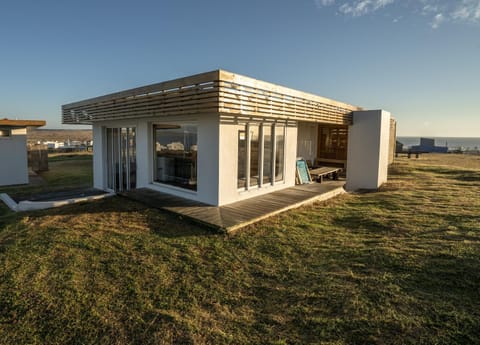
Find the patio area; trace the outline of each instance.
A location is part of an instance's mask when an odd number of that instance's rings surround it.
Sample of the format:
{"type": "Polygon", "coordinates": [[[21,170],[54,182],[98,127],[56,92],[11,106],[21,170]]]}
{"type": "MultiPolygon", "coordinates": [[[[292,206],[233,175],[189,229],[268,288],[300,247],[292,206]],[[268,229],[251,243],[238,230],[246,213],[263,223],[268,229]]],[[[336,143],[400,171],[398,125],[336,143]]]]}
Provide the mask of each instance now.
{"type": "Polygon", "coordinates": [[[217,207],[144,188],[122,193],[121,195],[140,202],[152,207],[171,212],[214,229],[230,233],[244,227],[276,214],[317,201],[323,201],[345,192],[344,189],[345,181],[326,181],[324,182],[299,185],[275,192],[217,207]]]}

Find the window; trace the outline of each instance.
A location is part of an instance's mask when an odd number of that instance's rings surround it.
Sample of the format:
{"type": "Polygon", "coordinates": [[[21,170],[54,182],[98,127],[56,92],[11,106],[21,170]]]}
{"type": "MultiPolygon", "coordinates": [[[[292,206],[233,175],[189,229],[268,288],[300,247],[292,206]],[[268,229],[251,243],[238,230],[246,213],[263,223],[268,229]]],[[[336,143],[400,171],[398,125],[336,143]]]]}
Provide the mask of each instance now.
{"type": "Polygon", "coordinates": [[[245,126],[238,126],[238,158],[237,181],[237,188],[246,188],[246,170],[247,148],[247,144],[246,131],[245,126]]]}
{"type": "Polygon", "coordinates": [[[319,159],[346,160],[347,156],[348,138],[348,128],[344,127],[319,126],[319,137],[317,155],[319,159]]]}
{"type": "Polygon", "coordinates": [[[282,181],[284,177],[284,152],[285,130],[285,126],[276,126],[275,129],[275,182],[282,181]]]}
{"type": "Polygon", "coordinates": [[[269,124],[265,124],[262,126],[263,142],[263,179],[262,184],[270,184],[272,181],[272,159],[273,155],[272,138],[272,131],[273,127],[269,124]]]}
{"type": "Polygon", "coordinates": [[[154,181],[175,186],[191,190],[197,190],[197,126],[194,124],[185,124],[179,125],[163,124],[154,126],[155,176],[154,181]]]}
{"type": "Polygon", "coordinates": [[[123,191],[133,189],[136,187],[136,152],[135,150],[136,142],[135,138],[136,134],[136,129],[131,127],[125,127],[121,128],[105,128],[106,140],[106,175],[107,188],[116,191],[123,191]]]}
{"type": "Polygon", "coordinates": [[[250,155],[250,186],[257,186],[259,183],[259,147],[259,125],[248,125],[249,131],[250,155]]]}
{"type": "Polygon", "coordinates": [[[260,124],[249,124],[237,126],[238,140],[238,159],[237,182],[237,187],[241,189],[247,189],[260,187],[270,185],[274,182],[280,182],[284,180],[284,156],[285,126],[281,125],[276,126],[266,123],[260,124]]]}
{"type": "Polygon", "coordinates": [[[10,137],[11,135],[11,130],[9,129],[0,129],[0,137],[10,137]]]}

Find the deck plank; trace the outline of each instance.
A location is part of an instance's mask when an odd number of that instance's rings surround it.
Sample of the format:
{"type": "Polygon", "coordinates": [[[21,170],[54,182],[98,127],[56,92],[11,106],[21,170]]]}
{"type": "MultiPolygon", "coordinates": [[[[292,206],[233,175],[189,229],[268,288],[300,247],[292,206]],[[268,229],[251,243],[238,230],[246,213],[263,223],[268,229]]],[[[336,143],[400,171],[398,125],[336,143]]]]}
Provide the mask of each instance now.
{"type": "Polygon", "coordinates": [[[180,215],[202,224],[225,231],[234,231],[242,227],[292,208],[298,207],[306,203],[310,203],[315,200],[323,196],[327,197],[342,193],[344,184],[346,184],[342,181],[329,181],[321,184],[317,183],[295,186],[278,191],[244,200],[223,206],[217,207],[144,188],[122,193],[122,195],[133,200],[143,203],[151,207],[160,209],[180,215]]]}

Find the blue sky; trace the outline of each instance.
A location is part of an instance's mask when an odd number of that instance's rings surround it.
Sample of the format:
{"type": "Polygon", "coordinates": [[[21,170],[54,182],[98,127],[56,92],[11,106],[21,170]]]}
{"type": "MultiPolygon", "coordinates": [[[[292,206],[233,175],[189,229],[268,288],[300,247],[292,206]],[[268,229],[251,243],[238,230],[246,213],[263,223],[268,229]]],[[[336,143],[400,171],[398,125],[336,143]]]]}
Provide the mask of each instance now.
{"type": "Polygon", "coordinates": [[[431,136],[480,136],[480,0],[320,0],[232,1],[226,0],[118,1],[30,1],[19,0],[0,2],[0,117],[47,120],[47,128],[61,128],[59,107],[63,104],[112,92],[220,68],[372,109],[382,108],[388,110],[398,119],[398,135],[431,136]]]}

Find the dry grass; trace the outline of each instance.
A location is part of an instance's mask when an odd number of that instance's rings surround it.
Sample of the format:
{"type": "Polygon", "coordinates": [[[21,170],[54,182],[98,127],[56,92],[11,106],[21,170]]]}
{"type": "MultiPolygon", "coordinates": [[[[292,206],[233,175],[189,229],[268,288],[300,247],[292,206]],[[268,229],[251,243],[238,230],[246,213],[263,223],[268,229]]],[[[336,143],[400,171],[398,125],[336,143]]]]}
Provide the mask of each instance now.
{"type": "Polygon", "coordinates": [[[402,158],[392,166],[390,182],[377,193],[343,195],[331,201],[302,208],[273,217],[232,236],[219,235],[161,212],[121,198],[25,214],[13,214],[0,205],[0,342],[7,344],[246,344],[458,344],[480,342],[480,228],[480,169],[472,163],[471,157],[423,155],[419,160],[402,158]]]}
{"type": "MultiPolygon", "coordinates": [[[[425,165],[444,166],[450,168],[469,169],[473,169],[477,170],[480,169],[480,155],[456,154],[421,154],[418,159],[412,158],[410,163],[414,162],[415,165],[425,165]]],[[[407,161],[409,160],[404,158],[399,160],[399,162],[407,161]]]]}
{"type": "Polygon", "coordinates": [[[92,140],[92,130],[57,130],[53,129],[33,128],[29,128],[27,134],[27,138],[29,142],[46,141],[59,141],[63,142],[68,140],[77,141],[82,141],[92,140]]]}
{"type": "Polygon", "coordinates": [[[5,187],[0,187],[0,193],[3,192],[19,197],[21,199],[28,199],[28,196],[43,192],[52,192],[73,189],[89,188],[93,185],[92,170],[92,153],[65,153],[63,154],[49,154],[49,170],[40,173],[34,178],[35,182],[29,185],[24,185],[5,187]]]}

